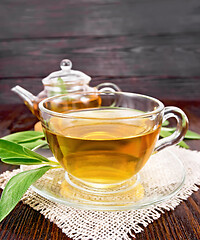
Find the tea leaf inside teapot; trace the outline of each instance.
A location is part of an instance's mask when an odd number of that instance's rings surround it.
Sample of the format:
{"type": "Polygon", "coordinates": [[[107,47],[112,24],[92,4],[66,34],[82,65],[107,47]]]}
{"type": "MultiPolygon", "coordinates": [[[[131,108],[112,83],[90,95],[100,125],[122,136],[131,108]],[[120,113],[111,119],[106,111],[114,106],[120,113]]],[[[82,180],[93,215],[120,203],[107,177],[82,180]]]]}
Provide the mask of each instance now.
{"type": "Polygon", "coordinates": [[[51,90],[49,94],[49,96],[54,96],[60,94],[66,94],[68,92],[66,88],[66,86],[62,78],[60,77],[58,77],[57,80],[57,84],[55,88],[55,90],[51,90]]]}

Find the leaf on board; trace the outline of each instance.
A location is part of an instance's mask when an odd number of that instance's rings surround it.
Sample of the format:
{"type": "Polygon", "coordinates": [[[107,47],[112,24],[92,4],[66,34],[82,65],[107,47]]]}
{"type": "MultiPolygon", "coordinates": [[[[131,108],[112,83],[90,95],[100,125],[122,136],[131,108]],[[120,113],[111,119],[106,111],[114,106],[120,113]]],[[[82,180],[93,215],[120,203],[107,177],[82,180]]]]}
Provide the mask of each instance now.
{"type": "Polygon", "coordinates": [[[19,158],[13,157],[11,158],[1,159],[1,161],[7,164],[18,165],[35,165],[44,164],[41,160],[34,158],[19,158]]]}
{"type": "Polygon", "coordinates": [[[183,141],[182,141],[178,143],[179,146],[184,148],[189,149],[189,146],[183,141]]]}
{"type": "Polygon", "coordinates": [[[43,167],[35,169],[22,172],[16,175],[9,180],[3,191],[0,201],[0,222],[11,212],[20,200],[29,187],[36,181],[45,174],[48,170],[52,168],[51,166],[43,166],[43,167]]]}
{"type": "Polygon", "coordinates": [[[14,158],[12,157],[21,158],[35,158],[40,160],[44,162],[49,162],[49,160],[41,155],[34,152],[30,150],[29,149],[22,146],[13,142],[2,139],[0,139],[0,158],[4,159],[9,158],[14,158]]]}
{"type": "Polygon", "coordinates": [[[22,143],[30,141],[37,140],[43,138],[44,138],[44,133],[35,131],[21,131],[23,132],[19,132],[8,135],[3,137],[2,139],[15,142],[16,143],[22,143]]]}
{"type": "Polygon", "coordinates": [[[188,130],[185,136],[186,139],[200,140],[200,134],[196,133],[192,131],[188,130]]]}
{"type": "Polygon", "coordinates": [[[48,143],[44,140],[38,139],[39,140],[31,141],[22,143],[18,143],[21,145],[31,150],[35,148],[36,147],[43,146],[47,144],[48,143]]]}
{"type": "MultiPolygon", "coordinates": [[[[167,130],[162,128],[160,132],[160,136],[163,138],[170,136],[174,131],[175,130],[171,131],[171,128],[168,132],[167,130]]],[[[183,141],[182,141],[178,143],[178,145],[184,148],[189,149],[189,146],[183,141]]]]}
{"type": "Polygon", "coordinates": [[[167,120],[165,120],[162,124],[163,128],[164,127],[169,125],[169,121],[167,120]]]}

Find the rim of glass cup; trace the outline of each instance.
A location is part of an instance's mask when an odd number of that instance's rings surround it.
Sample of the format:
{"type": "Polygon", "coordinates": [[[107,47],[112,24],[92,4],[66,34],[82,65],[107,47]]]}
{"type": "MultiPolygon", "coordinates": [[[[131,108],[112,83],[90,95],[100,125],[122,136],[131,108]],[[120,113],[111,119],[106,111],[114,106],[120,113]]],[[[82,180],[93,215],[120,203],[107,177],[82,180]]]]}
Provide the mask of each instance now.
{"type": "MultiPolygon", "coordinates": [[[[111,118],[95,117],[84,117],[71,114],[74,112],[80,111],[79,110],[79,109],[73,110],[70,110],[66,113],[61,113],[54,111],[48,109],[44,107],[44,103],[52,99],[61,98],[59,97],[74,95],[84,95],[99,94],[108,94],[108,92],[101,92],[95,91],[97,92],[92,91],[94,92],[82,92],[70,93],[62,94],[50,97],[47,98],[41,101],[38,106],[39,106],[39,110],[53,116],[64,118],[86,119],[101,119],[106,120],[111,118]]],[[[155,110],[147,112],[148,113],[143,113],[136,115],[125,117],[119,117],[115,118],[115,120],[122,119],[128,119],[145,117],[150,116],[154,114],[156,114],[160,112],[164,109],[164,104],[159,100],[153,97],[146,95],[128,92],[112,92],[112,94],[124,95],[129,96],[136,96],[148,99],[153,101],[157,103],[159,105],[158,106],[155,110]]],[[[95,108],[93,109],[99,109],[97,108],[99,107],[95,108]]],[[[80,109],[80,110],[85,110],[84,109],[80,109]]],[[[126,109],[130,109],[132,108],[128,108],[126,109]]],[[[114,107],[109,107],[112,108],[114,107]]],[[[116,109],[118,108],[117,106],[116,109]]],[[[121,108],[123,107],[118,107],[121,108]]]]}

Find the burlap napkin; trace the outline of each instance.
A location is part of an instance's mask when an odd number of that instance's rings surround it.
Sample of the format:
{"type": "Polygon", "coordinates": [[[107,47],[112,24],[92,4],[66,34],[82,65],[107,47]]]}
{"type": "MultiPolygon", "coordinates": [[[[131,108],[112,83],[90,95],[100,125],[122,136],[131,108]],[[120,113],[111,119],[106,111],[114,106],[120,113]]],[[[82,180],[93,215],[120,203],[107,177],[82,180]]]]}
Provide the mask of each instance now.
{"type": "MultiPolygon", "coordinates": [[[[119,211],[101,211],[83,210],[65,206],[48,200],[42,197],[30,189],[25,194],[22,199],[23,203],[28,205],[42,214],[51,221],[55,223],[67,236],[73,239],[80,239],[84,240],[88,239],[99,240],[105,239],[109,240],[120,239],[130,239],[130,237],[135,237],[135,234],[140,232],[144,229],[140,226],[146,227],[147,225],[160,217],[161,213],[164,213],[164,210],[172,210],[179,205],[181,201],[186,200],[191,195],[193,191],[197,191],[198,189],[197,185],[200,185],[200,152],[188,150],[177,147],[170,147],[170,151],[174,153],[182,162],[185,168],[186,174],[185,182],[178,193],[169,199],[156,205],[152,205],[147,208],[137,210],[119,211]]],[[[11,172],[8,171],[0,175],[0,187],[3,189],[9,179],[21,170],[15,170],[11,172]]]]}

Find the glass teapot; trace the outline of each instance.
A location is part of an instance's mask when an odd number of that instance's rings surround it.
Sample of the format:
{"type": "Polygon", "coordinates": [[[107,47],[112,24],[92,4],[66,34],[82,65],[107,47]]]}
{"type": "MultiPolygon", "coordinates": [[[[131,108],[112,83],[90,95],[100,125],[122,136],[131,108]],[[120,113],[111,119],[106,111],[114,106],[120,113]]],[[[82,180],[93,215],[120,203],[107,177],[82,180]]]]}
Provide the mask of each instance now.
{"type": "Polygon", "coordinates": [[[84,92],[107,91],[121,91],[119,87],[112,83],[102,83],[95,87],[90,87],[89,84],[91,77],[87,75],[82,72],[76,70],[72,70],[72,63],[69,59],[65,59],[61,61],[60,66],[61,70],[52,73],[42,80],[43,85],[45,89],[36,96],[31,93],[23,88],[19,86],[14,86],[11,90],[19,95],[23,100],[26,105],[31,111],[35,116],[39,118],[39,112],[38,105],[40,101],[48,97],[63,94],[75,92],[84,92]]]}

